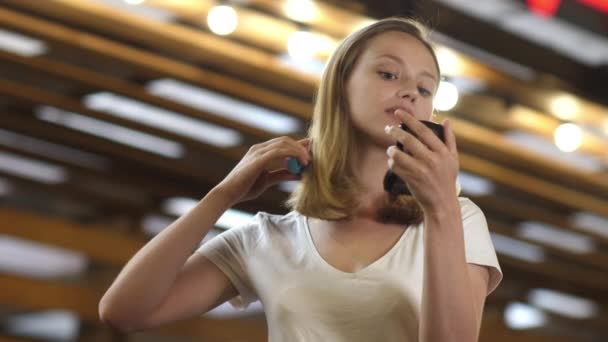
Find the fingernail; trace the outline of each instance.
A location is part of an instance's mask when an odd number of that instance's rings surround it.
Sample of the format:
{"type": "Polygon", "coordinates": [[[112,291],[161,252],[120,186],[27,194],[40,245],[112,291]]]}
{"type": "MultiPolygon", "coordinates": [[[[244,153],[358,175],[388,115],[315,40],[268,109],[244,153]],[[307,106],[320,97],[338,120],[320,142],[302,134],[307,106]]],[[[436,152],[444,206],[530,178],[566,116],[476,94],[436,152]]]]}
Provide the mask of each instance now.
{"type": "Polygon", "coordinates": [[[393,126],[391,125],[386,125],[384,131],[385,129],[385,133],[389,133],[393,126]]]}

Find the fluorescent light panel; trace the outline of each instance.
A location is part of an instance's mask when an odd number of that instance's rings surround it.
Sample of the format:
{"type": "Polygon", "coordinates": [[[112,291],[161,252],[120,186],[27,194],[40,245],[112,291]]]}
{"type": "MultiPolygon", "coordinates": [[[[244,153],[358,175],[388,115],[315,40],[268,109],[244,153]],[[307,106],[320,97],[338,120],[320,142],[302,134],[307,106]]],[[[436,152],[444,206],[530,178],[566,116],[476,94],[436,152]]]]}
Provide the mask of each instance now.
{"type": "Polygon", "coordinates": [[[82,151],[69,147],[56,144],[35,138],[2,129],[0,129],[0,144],[49,157],[76,165],[88,167],[92,169],[101,170],[107,169],[110,162],[104,157],[87,152],[82,151]]]}
{"type": "Polygon", "coordinates": [[[593,252],[596,248],[594,241],[588,236],[573,232],[567,231],[558,227],[543,223],[531,221],[526,221],[519,224],[517,228],[517,233],[520,237],[543,243],[549,245],[574,253],[580,254],[593,252]]]}
{"type": "Polygon", "coordinates": [[[603,162],[597,157],[579,152],[563,152],[553,143],[539,136],[518,130],[512,130],[504,133],[505,138],[511,142],[525,149],[542,155],[553,160],[579,169],[586,172],[599,172],[603,170],[603,162]]]}
{"type": "Polygon", "coordinates": [[[75,313],[65,310],[49,310],[44,312],[28,313],[11,316],[5,319],[5,324],[8,334],[44,340],[59,341],[77,341],[80,330],[80,322],[78,317],[75,313]]]}
{"type": "Polygon", "coordinates": [[[76,252],[57,247],[17,238],[5,235],[0,235],[0,267],[0,271],[10,273],[36,278],[52,278],[82,274],[86,269],[88,262],[85,256],[81,253],[76,252]]]}
{"type": "Polygon", "coordinates": [[[278,184],[278,189],[284,192],[291,193],[296,189],[300,182],[299,180],[295,180],[291,181],[287,181],[281,182],[278,184]]]}
{"type": "Polygon", "coordinates": [[[491,237],[495,248],[497,252],[528,262],[535,263],[542,263],[545,259],[545,254],[543,249],[539,246],[496,233],[491,232],[491,237]]]}
{"type": "Polygon", "coordinates": [[[240,144],[242,137],[238,131],[209,123],[154,106],[119,95],[108,92],[101,92],[85,96],[83,100],[85,106],[91,109],[101,111],[126,119],[135,121],[145,125],[168,131],[188,137],[206,144],[210,144],[220,147],[231,147],[240,144]]]}
{"type": "Polygon", "coordinates": [[[530,305],[518,302],[514,302],[507,305],[505,309],[504,316],[505,323],[509,328],[517,330],[530,329],[540,327],[546,324],[548,319],[543,311],[530,305]]]}
{"type": "MultiPolygon", "coordinates": [[[[229,209],[221,216],[215,224],[216,227],[227,229],[244,225],[248,223],[252,219],[254,215],[250,213],[234,209],[229,209]]],[[[163,204],[163,210],[167,213],[176,216],[182,216],[191,210],[199,201],[191,198],[175,197],[166,200],[163,204]]]]}
{"type": "Polygon", "coordinates": [[[210,113],[211,114],[224,117],[277,134],[286,134],[297,132],[301,127],[300,121],[286,114],[271,110],[206,89],[196,87],[174,79],[161,79],[150,82],[146,87],[149,92],[155,95],[169,99],[210,113]]]}
{"type": "Polygon", "coordinates": [[[598,234],[608,238],[608,218],[586,212],[580,212],[573,215],[569,218],[570,223],[581,229],[585,230],[589,232],[598,234]]]}
{"type": "Polygon", "coordinates": [[[24,157],[12,153],[4,152],[0,152],[0,171],[1,171],[15,175],[19,177],[26,178],[39,182],[47,184],[55,184],[65,182],[68,177],[68,173],[65,168],[53,164],[24,157]]]}
{"type": "Polygon", "coordinates": [[[175,14],[170,11],[158,7],[146,5],[144,0],[143,3],[136,5],[130,4],[122,0],[93,0],[118,10],[144,18],[152,19],[158,21],[167,22],[172,22],[175,18],[175,14]]]}
{"type": "Polygon", "coordinates": [[[495,187],[494,182],[486,178],[464,171],[460,171],[458,176],[458,180],[461,186],[462,191],[470,195],[475,196],[482,196],[486,195],[491,194],[495,191],[495,187]]]}
{"type": "Polygon", "coordinates": [[[531,290],[528,295],[528,301],[535,306],[560,315],[575,319],[588,319],[597,315],[599,308],[595,302],[587,299],[553,290],[540,288],[531,290]]]}
{"type": "Polygon", "coordinates": [[[259,300],[250,304],[247,308],[243,309],[237,309],[233,307],[228,301],[211,310],[204,314],[203,316],[223,319],[230,318],[247,317],[245,316],[260,315],[264,312],[263,306],[259,300]]]}
{"type": "Polygon", "coordinates": [[[458,10],[500,27],[504,30],[523,37],[535,43],[555,50],[588,65],[597,66],[608,63],[608,39],[600,35],[578,27],[557,17],[542,18],[534,14],[526,8],[522,2],[499,0],[437,0],[458,10]]]}
{"type": "Polygon", "coordinates": [[[181,158],[184,153],[184,149],[181,144],[145,133],[109,123],[71,112],[62,110],[54,107],[45,106],[36,108],[35,113],[40,120],[50,122],[103,138],[138,149],[170,158],[181,158]]]}
{"type": "Polygon", "coordinates": [[[47,52],[47,45],[43,41],[36,39],[14,32],[3,29],[0,29],[0,50],[4,50],[16,54],[27,57],[31,57],[41,55],[47,52]]]}
{"type": "Polygon", "coordinates": [[[325,63],[315,58],[307,59],[295,59],[288,54],[283,54],[277,57],[281,64],[297,72],[317,77],[321,77],[325,67],[325,63]]]}

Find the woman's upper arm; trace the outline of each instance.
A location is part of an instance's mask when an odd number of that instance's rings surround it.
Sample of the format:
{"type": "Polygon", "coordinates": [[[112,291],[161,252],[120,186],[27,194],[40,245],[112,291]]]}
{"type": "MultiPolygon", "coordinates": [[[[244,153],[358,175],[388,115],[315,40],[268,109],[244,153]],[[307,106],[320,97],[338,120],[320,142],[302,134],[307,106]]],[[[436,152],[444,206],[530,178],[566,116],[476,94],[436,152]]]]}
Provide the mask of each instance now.
{"type": "Polygon", "coordinates": [[[488,292],[488,287],[490,275],[487,267],[486,266],[469,263],[468,266],[469,275],[471,282],[471,288],[472,286],[474,304],[477,317],[477,336],[479,336],[483,315],[484,306],[486,297],[488,292]]]}
{"type": "Polygon", "coordinates": [[[194,253],[187,261],[171,287],[166,298],[162,301],[160,305],[133,328],[139,330],[157,326],[167,323],[190,318],[203,314],[237,295],[237,291],[227,276],[212,262],[202,253],[194,253]]]}

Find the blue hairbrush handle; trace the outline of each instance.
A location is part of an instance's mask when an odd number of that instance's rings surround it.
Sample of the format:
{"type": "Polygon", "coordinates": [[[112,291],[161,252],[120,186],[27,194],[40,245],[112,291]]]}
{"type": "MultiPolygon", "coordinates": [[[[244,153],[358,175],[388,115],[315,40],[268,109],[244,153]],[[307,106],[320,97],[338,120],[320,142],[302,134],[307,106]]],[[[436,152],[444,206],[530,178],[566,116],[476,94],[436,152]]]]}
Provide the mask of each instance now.
{"type": "Polygon", "coordinates": [[[289,157],[288,159],[287,168],[290,173],[299,175],[303,172],[304,166],[300,164],[300,163],[297,158],[293,157],[289,157]]]}

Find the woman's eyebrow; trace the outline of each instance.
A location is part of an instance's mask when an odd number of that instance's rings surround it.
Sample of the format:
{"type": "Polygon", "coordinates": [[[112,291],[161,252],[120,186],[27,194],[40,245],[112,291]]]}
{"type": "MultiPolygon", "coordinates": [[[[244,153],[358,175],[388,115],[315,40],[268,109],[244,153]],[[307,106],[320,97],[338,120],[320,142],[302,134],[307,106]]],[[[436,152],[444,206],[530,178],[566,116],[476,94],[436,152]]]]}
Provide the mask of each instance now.
{"type": "MultiPolygon", "coordinates": [[[[384,58],[388,58],[402,65],[405,65],[404,61],[399,57],[394,55],[388,54],[383,54],[378,56],[377,55],[377,59],[384,58]]],[[[419,75],[431,78],[433,81],[437,82],[437,79],[431,72],[424,70],[419,73],[419,75]]]]}

